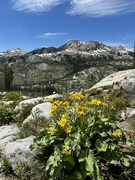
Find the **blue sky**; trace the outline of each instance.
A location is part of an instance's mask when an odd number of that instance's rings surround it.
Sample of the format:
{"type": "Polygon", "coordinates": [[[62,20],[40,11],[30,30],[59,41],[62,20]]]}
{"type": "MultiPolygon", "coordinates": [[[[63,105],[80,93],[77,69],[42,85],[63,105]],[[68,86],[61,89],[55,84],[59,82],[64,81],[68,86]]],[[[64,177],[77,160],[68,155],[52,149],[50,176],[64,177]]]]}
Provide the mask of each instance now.
{"type": "Polygon", "coordinates": [[[86,42],[89,41],[96,41],[101,42],[107,45],[112,46],[122,45],[129,48],[133,48],[135,37],[135,0],[1,0],[0,3],[0,52],[6,51],[6,50],[14,48],[20,48],[25,51],[29,51],[33,50],[37,48],[53,46],[58,47],[62,45],[70,40],[78,40],[86,42]]]}

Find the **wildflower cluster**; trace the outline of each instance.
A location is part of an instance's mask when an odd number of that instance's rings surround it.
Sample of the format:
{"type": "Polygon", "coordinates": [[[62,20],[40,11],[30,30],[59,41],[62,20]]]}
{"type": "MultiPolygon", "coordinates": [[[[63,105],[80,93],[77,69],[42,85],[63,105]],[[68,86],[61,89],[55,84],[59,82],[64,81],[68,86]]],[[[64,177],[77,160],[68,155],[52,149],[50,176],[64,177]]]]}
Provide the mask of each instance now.
{"type": "MultiPolygon", "coordinates": [[[[76,179],[77,176],[79,180],[80,179],[103,179],[102,171],[100,168],[102,161],[107,162],[105,163],[115,164],[117,160],[121,160],[124,165],[129,165],[131,158],[130,156],[124,154],[121,150],[119,144],[122,143],[130,144],[126,136],[124,131],[117,126],[114,120],[107,117],[105,115],[106,110],[108,110],[109,106],[106,101],[107,97],[100,99],[92,99],[90,94],[75,93],[69,95],[66,101],[57,100],[52,102],[52,106],[49,113],[53,116],[53,121],[48,128],[44,129],[35,139],[34,143],[31,147],[32,149],[39,148],[44,151],[50,149],[49,153],[48,158],[45,164],[45,173],[49,179],[58,179],[63,176],[62,172],[64,172],[65,178],[72,179],[76,179]]],[[[114,108],[110,108],[114,113],[114,108]]]]}

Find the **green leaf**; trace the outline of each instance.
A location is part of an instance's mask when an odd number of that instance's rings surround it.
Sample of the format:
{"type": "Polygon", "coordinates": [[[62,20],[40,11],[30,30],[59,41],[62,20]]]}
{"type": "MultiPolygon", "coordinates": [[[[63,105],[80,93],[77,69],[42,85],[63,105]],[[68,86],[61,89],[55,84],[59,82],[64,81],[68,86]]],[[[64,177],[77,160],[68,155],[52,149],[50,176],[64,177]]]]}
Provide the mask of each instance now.
{"type": "Polygon", "coordinates": [[[62,158],[63,162],[62,161],[64,168],[71,170],[75,165],[75,162],[73,157],[69,156],[65,156],[62,158]]]}
{"type": "Polygon", "coordinates": [[[83,180],[83,178],[80,172],[79,171],[75,171],[73,174],[74,180],[83,180]]]}
{"type": "Polygon", "coordinates": [[[95,144],[98,151],[101,152],[105,152],[108,148],[108,144],[105,142],[99,140],[99,141],[95,143],[97,144],[95,144]]]}
{"type": "Polygon", "coordinates": [[[129,139],[131,138],[127,138],[126,141],[127,146],[129,146],[133,145],[133,142],[129,139]]]}
{"type": "Polygon", "coordinates": [[[87,162],[83,161],[80,163],[80,169],[81,173],[84,178],[86,177],[86,167],[85,163],[87,162]]]}
{"type": "Polygon", "coordinates": [[[73,157],[71,156],[65,156],[61,159],[64,161],[68,161],[70,164],[75,165],[75,162],[73,157]]]}
{"type": "Polygon", "coordinates": [[[107,133],[106,132],[102,132],[100,133],[99,131],[100,136],[103,137],[107,137],[107,133]]]}
{"type": "Polygon", "coordinates": [[[101,118],[101,121],[104,122],[108,121],[108,118],[101,118]]]}
{"type": "Polygon", "coordinates": [[[82,151],[78,158],[78,161],[81,162],[85,161],[86,156],[86,152],[84,151],[82,151]]]}
{"type": "Polygon", "coordinates": [[[122,159],[123,161],[124,166],[129,167],[131,163],[133,160],[132,156],[128,155],[124,155],[122,159]]]}
{"type": "Polygon", "coordinates": [[[61,172],[60,172],[62,168],[61,160],[61,156],[56,152],[52,154],[49,158],[46,164],[45,170],[49,172],[50,179],[49,177],[50,180],[56,179],[56,177],[59,177],[61,172]]]}
{"type": "Polygon", "coordinates": [[[86,159],[86,169],[87,173],[86,171],[86,177],[89,176],[87,177],[91,177],[92,180],[102,180],[103,179],[100,174],[99,172],[99,168],[97,164],[97,162],[94,155],[93,151],[90,151],[89,149],[89,154],[87,158],[86,159]]]}
{"type": "Polygon", "coordinates": [[[94,160],[94,155],[92,151],[89,151],[89,153],[88,157],[85,158],[86,162],[86,170],[91,173],[91,172],[95,171],[94,170],[93,166],[95,161],[94,160]]]}

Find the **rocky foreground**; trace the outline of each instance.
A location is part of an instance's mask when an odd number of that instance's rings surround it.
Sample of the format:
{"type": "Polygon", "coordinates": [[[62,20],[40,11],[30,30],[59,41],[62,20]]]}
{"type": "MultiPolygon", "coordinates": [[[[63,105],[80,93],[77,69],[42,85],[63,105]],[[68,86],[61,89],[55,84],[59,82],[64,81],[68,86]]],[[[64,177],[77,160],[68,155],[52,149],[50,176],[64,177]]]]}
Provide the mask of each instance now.
{"type": "MultiPolygon", "coordinates": [[[[31,151],[29,147],[33,142],[34,136],[29,136],[25,138],[21,138],[20,133],[22,127],[21,128],[16,125],[16,123],[15,123],[13,124],[12,124],[0,126],[0,149],[1,155],[5,157],[11,164],[14,169],[19,161],[27,162],[28,166],[32,169],[34,168],[33,165],[34,163],[34,166],[40,166],[40,162],[36,161],[36,165],[34,161],[35,159],[35,154],[31,151]]],[[[111,88],[115,90],[122,90],[124,91],[128,106],[127,105],[126,109],[122,110],[121,113],[120,121],[118,122],[120,126],[131,133],[134,133],[134,129],[132,129],[131,125],[135,120],[135,69],[130,70],[120,71],[118,72],[110,75],[103,79],[98,83],[88,90],[87,88],[87,91],[96,90],[101,91],[105,91],[107,92],[109,88],[111,88]]],[[[32,110],[28,117],[25,119],[22,126],[24,126],[31,120],[34,124],[34,121],[38,121],[38,117],[43,117],[49,121],[50,121],[52,117],[49,113],[49,111],[51,107],[51,103],[46,101],[49,98],[62,99],[63,97],[64,96],[58,94],[54,94],[46,97],[23,100],[16,106],[15,111],[22,108],[26,108],[31,104],[35,105],[32,110]],[[38,109],[38,111],[35,110],[38,109]]],[[[8,180],[8,177],[3,177],[5,176],[1,173],[3,172],[2,166],[2,162],[0,160],[0,180],[8,180]]]]}

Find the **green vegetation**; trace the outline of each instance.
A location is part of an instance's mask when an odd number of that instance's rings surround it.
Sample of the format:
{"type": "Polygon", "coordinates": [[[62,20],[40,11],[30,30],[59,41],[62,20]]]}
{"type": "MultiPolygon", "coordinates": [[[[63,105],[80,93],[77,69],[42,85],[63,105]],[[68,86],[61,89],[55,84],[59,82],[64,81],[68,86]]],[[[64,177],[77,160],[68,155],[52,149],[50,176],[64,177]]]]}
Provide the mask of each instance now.
{"type": "Polygon", "coordinates": [[[5,173],[8,174],[13,174],[14,171],[13,168],[8,160],[4,157],[2,157],[2,167],[5,173]]]}
{"type": "MultiPolygon", "coordinates": [[[[118,126],[117,122],[120,118],[121,110],[125,110],[128,105],[124,94],[122,90],[116,91],[106,87],[105,92],[93,90],[89,93],[81,93],[65,94],[65,100],[54,100],[48,97],[47,101],[52,103],[52,106],[50,110],[53,120],[48,122],[45,118],[40,118],[35,116],[35,121],[30,121],[22,126],[23,121],[30,115],[32,109],[35,104],[25,105],[19,108],[17,112],[13,111],[14,107],[22,100],[22,94],[18,92],[9,92],[3,97],[9,100],[12,100],[16,103],[7,105],[3,103],[0,104],[0,117],[1,125],[12,122],[10,118],[14,118],[21,131],[20,134],[20,138],[24,138],[30,135],[36,135],[33,145],[31,145],[31,149],[37,151],[37,157],[41,162],[41,166],[37,168],[34,173],[37,175],[39,180],[43,179],[47,180],[72,180],[76,179],[84,180],[91,179],[89,180],[116,179],[124,179],[126,172],[132,179],[132,173],[135,169],[133,161],[134,151],[127,153],[124,151],[123,146],[130,149],[133,144],[130,140],[130,135],[133,139],[134,134],[126,132],[120,127],[118,126]],[[41,174],[38,174],[40,170],[41,174]]],[[[34,178],[30,169],[24,161],[17,164],[17,168],[13,170],[11,164],[3,157],[3,168],[6,173],[12,175],[16,180],[20,179],[25,180],[34,178]]]]}
{"type": "Polygon", "coordinates": [[[13,109],[8,105],[1,103],[0,104],[0,125],[7,124],[8,124],[13,121],[13,109]]]}
{"type": "Polygon", "coordinates": [[[16,168],[14,170],[15,177],[17,177],[17,179],[22,180],[28,180],[32,179],[33,175],[31,172],[30,168],[27,164],[26,162],[20,161],[19,163],[18,161],[16,168]]]}
{"type": "Polygon", "coordinates": [[[10,101],[10,100],[13,101],[21,100],[22,96],[23,96],[22,92],[12,91],[9,92],[5,94],[5,98],[10,101]]]}
{"type": "Polygon", "coordinates": [[[6,124],[10,124],[8,123],[15,121],[16,112],[15,114],[14,109],[18,102],[19,101],[22,99],[22,93],[20,92],[11,91],[7,93],[1,98],[4,98],[4,101],[1,101],[0,104],[0,125],[6,124]],[[14,102],[8,103],[5,102],[5,97],[6,99],[7,100],[12,101],[14,102]]]}
{"type": "Polygon", "coordinates": [[[4,90],[9,91],[10,91],[12,82],[13,80],[13,71],[11,67],[7,64],[3,64],[3,70],[2,68],[3,74],[3,84],[4,90]]]}
{"type": "Polygon", "coordinates": [[[21,161],[17,163],[16,167],[14,170],[10,162],[4,157],[2,157],[2,167],[4,171],[4,172],[6,175],[10,175],[10,178],[16,180],[31,180],[29,179],[33,180],[32,179],[34,180],[33,175],[29,167],[26,162],[21,161]]]}
{"type": "MultiPolygon", "coordinates": [[[[107,112],[116,111],[116,110],[111,101],[109,104],[108,98],[104,98],[104,101],[96,98],[92,99],[88,93],[84,95],[79,93],[70,94],[67,101],[54,101],[51,108],[50,112],[53,116],[54,120],[49,126],[50,127],[44,129],[39,133],[35,139],[34,143],[30,148],[40,150],[45,154],[44,159],[43,157],[45,166],[43,167],[45,177],[50,180],[58,179],[62,179],[73,180],[77,178],[79,180],[85,179],[98,180],[105,179],[102,177],[111,178],[109,177],[116,178],[114,177],[124,178],[121,171],[116,173],[118,174],[113,174],[111,167],[120,162],[121,166],[129,167],[132,161],[132,157],[128,154],[124,153],[121,149],[121,144],[125,144],[130,146],[132,144],[129,139],[127,135],[121,128],[116,125],[115,119],[112,119],[106,116],[107,112]],[[105,167],[106,171],[102,168],[105,167]]],[[[122,107],[118,105],[119,110],[122,107]]]]}

